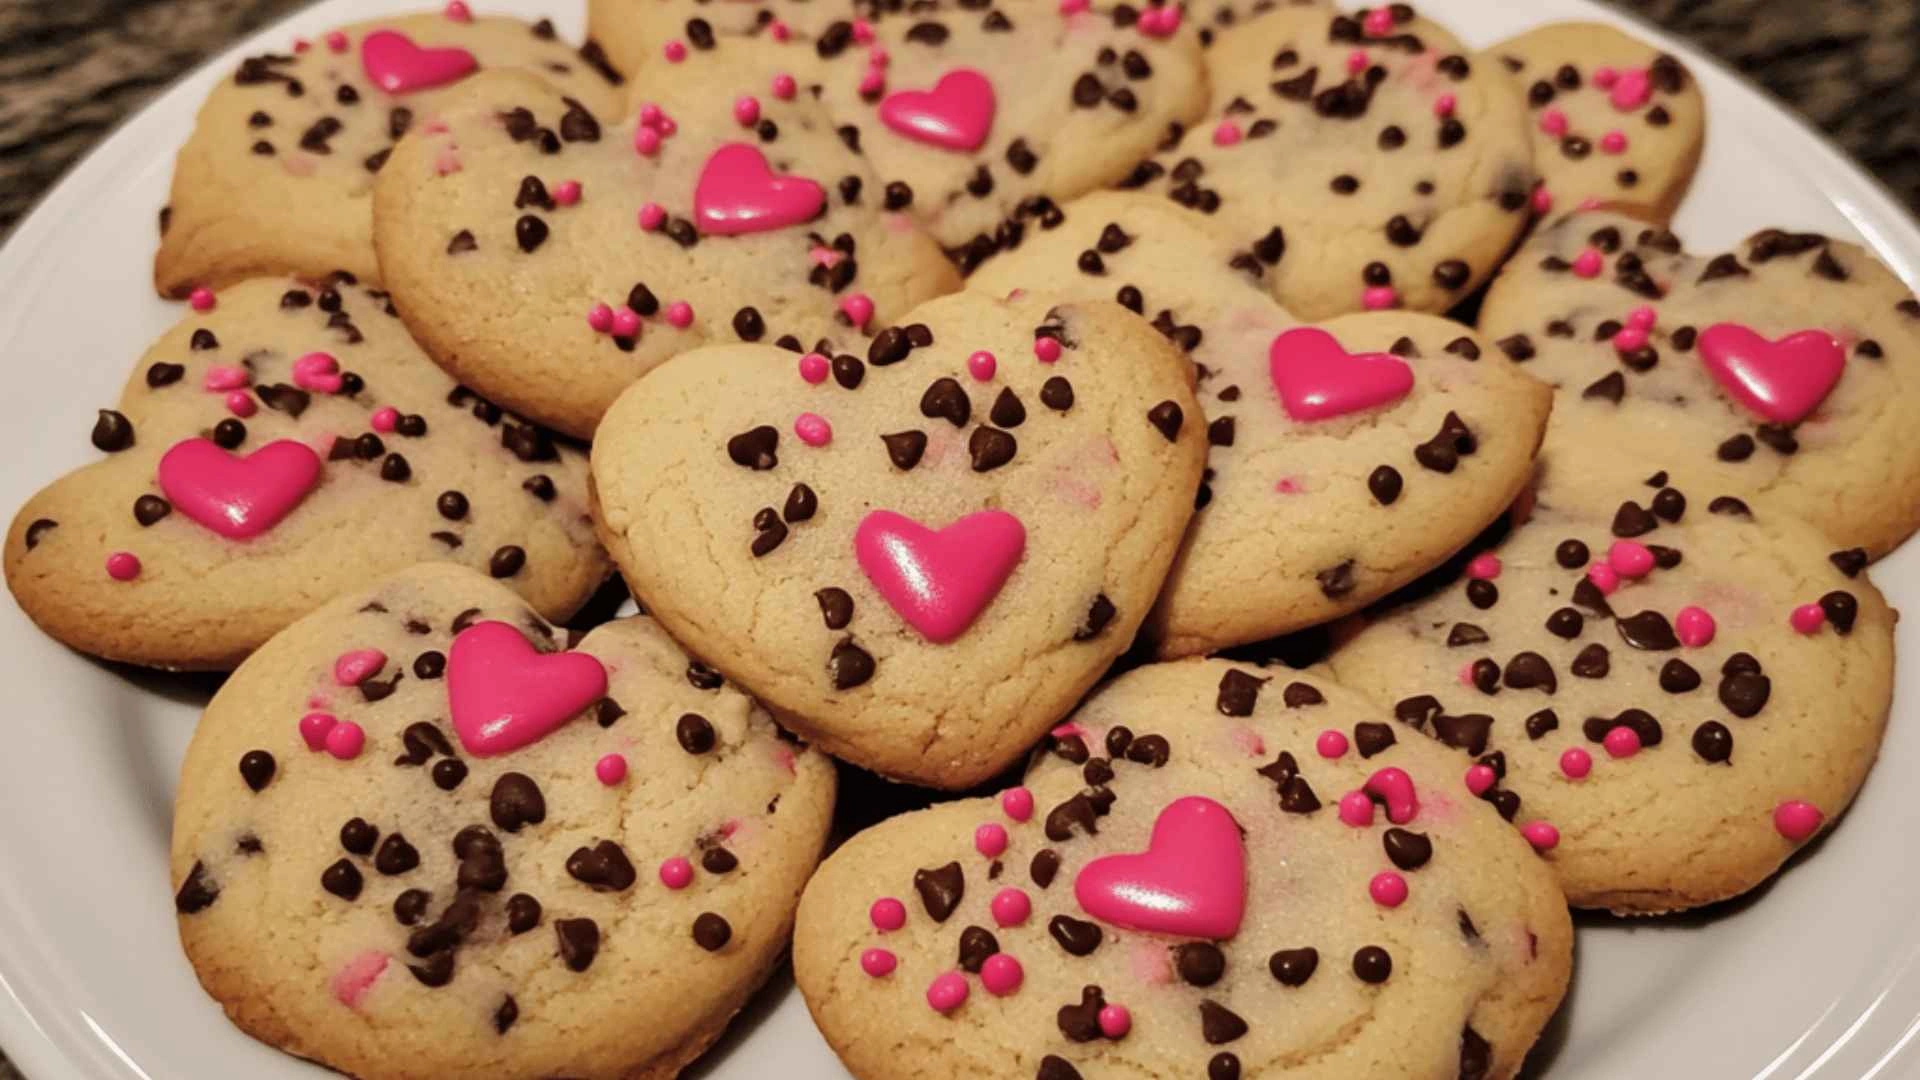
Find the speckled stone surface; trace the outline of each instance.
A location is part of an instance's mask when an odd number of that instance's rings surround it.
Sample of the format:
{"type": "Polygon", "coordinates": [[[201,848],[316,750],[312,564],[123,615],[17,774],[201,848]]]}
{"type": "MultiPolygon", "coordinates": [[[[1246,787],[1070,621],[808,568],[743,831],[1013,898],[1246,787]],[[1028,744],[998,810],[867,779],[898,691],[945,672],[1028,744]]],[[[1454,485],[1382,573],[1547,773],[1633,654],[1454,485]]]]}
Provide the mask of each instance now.
{"type": "MultiPolygon", "coordinates": [[[[0,0],[0,238],[4,236],[58,177],[113,126],[210,53],[302,6],[309,0],[0,0]]],[[[1916,210],[1920,211],[1920,11],[1920,0],[1611,0],[1713,52],[1815,121],[1916,210]]],[[[1445,20],[1446,0],[1428,0],[1434,15],[1445,20]]],[[[0,1080],[21,1079],[0,1057],[0,1080]]]]}

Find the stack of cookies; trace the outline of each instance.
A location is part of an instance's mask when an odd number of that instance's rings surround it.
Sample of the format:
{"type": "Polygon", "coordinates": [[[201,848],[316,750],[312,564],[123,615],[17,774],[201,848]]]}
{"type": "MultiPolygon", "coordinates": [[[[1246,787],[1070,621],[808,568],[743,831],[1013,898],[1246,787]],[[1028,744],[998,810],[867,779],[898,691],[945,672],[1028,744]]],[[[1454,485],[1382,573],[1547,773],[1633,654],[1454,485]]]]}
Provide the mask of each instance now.
{"type": "Polygon", "coordinates": [[[17,514],[4,553],[12,593],[43,630],[84,653],[161,669],[233,671],[196,729],[174,807],[173,896],[187,959],[242,1030],[358,1078],[670,1078],[703,1054],[786,954],[823,1036],[858,1078],[1513,1077],[1567,990],[1572,906],[1653,915],[1743,894],[1841,816],[1873,763],[1891,700],[1894,615],[1863,571],[1920,526],[1920,444],[1899,432],[1920,395],[1920,300],[1861,248],[1814,234],[1769,229],[1730,252],[1694,256],[1669,229],[1704,138],[1701,92],[1680,62],[1606,26],[1549,26],[1478,52],[1404,4],[1344,11],[1309,0],[1136,5],[1095,0],[589,0],[590,44],[452,4],[354,26],[247,60],[205,102],[162,214],[155,286],[189,306],[91,428],[103,460],[52,482],[17,514]],[[961,799],[881,821],[873,783],[839,806],[834,761],[961,799]],[[617,573],[642,612],[609,621],[605,587],[617,573]]]}

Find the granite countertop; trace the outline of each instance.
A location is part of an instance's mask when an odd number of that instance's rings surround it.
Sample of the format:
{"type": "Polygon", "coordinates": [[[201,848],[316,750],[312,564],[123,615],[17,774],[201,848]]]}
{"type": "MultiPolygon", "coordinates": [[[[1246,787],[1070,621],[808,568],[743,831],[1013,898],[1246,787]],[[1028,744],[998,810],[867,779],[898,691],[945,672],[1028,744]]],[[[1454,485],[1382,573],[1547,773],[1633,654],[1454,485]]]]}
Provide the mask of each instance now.
{"type": "MultiPolygon", "coordinates": [[[[0,239],[5,236],[48,186],[114,125],[214,50],[310,2],[305,0],[12,0],[0,6],[0,239]]],[[[1814,121],[1920,213],[1920,0],[1608,0],[1683,35],[1716,54],[1814,121]]],[[[0,1056],[0,1080],[20,1079],[0,1056]]],[[[1447,0],[1428,0],[1427,6],[1444,19],[1447,0]]]]}

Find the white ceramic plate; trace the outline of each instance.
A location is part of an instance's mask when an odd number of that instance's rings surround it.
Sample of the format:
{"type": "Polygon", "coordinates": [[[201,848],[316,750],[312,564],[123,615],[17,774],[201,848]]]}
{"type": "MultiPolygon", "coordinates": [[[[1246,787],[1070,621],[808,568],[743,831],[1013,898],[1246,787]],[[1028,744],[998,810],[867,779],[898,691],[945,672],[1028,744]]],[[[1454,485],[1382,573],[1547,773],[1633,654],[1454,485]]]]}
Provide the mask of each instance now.
{"type": "MultiPolygon", "coordinates": [[[[96,664],[44,639],[12,604],[0,604],[0,682],[12,703],[0,725],[0,1042],[34,1080],[233,1077],[314,1080],[327,1074],[242,1037],[200,990],[177,945],[166,858],[172,793],[190,730],[214,681],[164,677],[96,664]]],[[[1908,1046],[1920,1026],[1920,861],[1905,856],[1920,823],[1920,732],[1912,728],[1913,694],[1902,687],[1881,765],[1841,827],[1752,897],[1704,914],[1634,923],[1583,919],[1573,995],[1534,1056],[1541,1077],[1846,1078],[1920,1075],[1920,1050],[1908,1046]]],[[[0,402],[0,509],[9,514],[40,484],[93,456],[86,438],[95,408],[114,399],[131,362],[183,309],[154,299],[148,269],[175,149],[186,139],[197,104],[240,58],[346,22],[427,4],[395,0],[330,0],[245,43],[173,88],[107,141],[55,189],[0,253],[0,351],[10,370],[0,402]]],[[[1910,283],[1920,280],[1920,231],[1889,196],[1807,128],[1699,53],[1642,29],[1689,64],[1702,81],[1710,112],[1708,152],[1677,228],[1697,249],[1729,245],[1760,226],[1787,226],[1863,238],[1910,283]]],[[[782,976],[695,1074],[715,1079],[845,1080],[790,983],[782,976]]],[[[1429,0],[1424,8],[1477,46],[1547,20],[1618,17],[1585,0],[1429,0]]],[[[1872,572],[1897,606],[1920,605],[1920,545],[1910,545],[1872,572]]],[[[580,11],[552,12],[538,0],[496,0],[486,10],[557,17],[564,33],[580,33],[580,11]]],[[[1920,644],[1900,634],[1901,670],[1920,667],[1920,644]]]]}

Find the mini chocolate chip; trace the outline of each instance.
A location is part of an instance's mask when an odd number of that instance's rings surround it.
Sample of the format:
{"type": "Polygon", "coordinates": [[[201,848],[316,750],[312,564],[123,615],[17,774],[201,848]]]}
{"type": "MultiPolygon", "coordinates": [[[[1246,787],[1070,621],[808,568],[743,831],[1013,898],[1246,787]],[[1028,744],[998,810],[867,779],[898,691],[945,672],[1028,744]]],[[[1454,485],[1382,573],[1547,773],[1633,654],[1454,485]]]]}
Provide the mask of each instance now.
{"type": "Polygon", "coordinates": [[[538,785],[530,776],[517,772],[508,772],[501,775],[495,783],[489,800],[491,818],[495,825],[509,833],[517,833],[525,825],[542,823],[547,815],[544,797],[538,785]]]}
{"type": "Polygon", "coordinates": [[[941,923],[951,916],[965,895],[965,873],[957,861],[935,868],[917,870],[913,878],[913,885],[930,917],[937,923],[941,923]]]}
{"type": "Polygon", "coordinates": [[[1570,667],[1573,674],[1579,677],[1592,679],[1603,678],[1610,672],[1610,655],[1607,649],[1602,645],[1595,643],[1587,646],[1576,656],[1570,667]]]}
{"type": "Polygon", "coordinates": [[[1557,729],[1560,724],[1557,715],[1552,709],[1544,709],[1528,716],[1525,722],[1525,729],[1529,738],[1533,740],[1537,740],[1557,729]]]}
{"type": "Polygon", "coordinates": [[[1569,539],[1561,542],[1556,548],[1555,557],[1557,563],[1563,568],[1572,569],[1582,567],[1588,562],[1590,555],[1588,547],[1578,539],[1569,539]]]}
{"type": "Polygon", "coordinates": [[[518,893],[507,899],[506,910],[508,928],[511,933],[517,936],[537,927],[542,917],[542,906],[536,898],[524,893],[518,893]]]}
{"type": "Polygon", "coordinates": [[[517,242],[522,252],[531,253],[542,245],[549,235],[549,229],[546,223],[535,215],[523,215],[516,221],[515,232],[517,242]]]}
{"type": "Polygon", "coordinates": [[[1183,412],[1178,404],[1169,400],[1159,403],[1150,410],[1147,415],[1149,422],[1153,424],[1169,442],[1175,441],[1179,435],[1184,419],[1183,412]]]}
{"type": "Polygon", "coordinates": [[[617,892],[630,888],[637,880],[637,872],[621,846],[612,840],[602,840],[591,847],[579,847],[566,859],[565,868],[570,876],[598,892],[610,891],[617,892]]]}
{"type": "Polygon", "coordinates": [[[1170,758],[1171,750],[1167,739],[1159,735],[1144,735],[1134,740],[1127,749],[1126,757],[1129,761],[1155,768],[1163,767],[1170,758]]]}
{"type": "Polygon", "coordinates": [[[1358,722],[1354,728],[1354,745],[1363,758],[1369,758],[1390,748],[1396,743],[1396,736],[1391,726],[1383,723],[1373,722],[1358,722]]]}
{"type": "Polygon", "coordinates": [[[138,497],[134,504],[133,513],[137,523],[143,527],[149,527],[167,517],[171,511],[171,504],[163,498],[149,494],[138,497]]]}
{"type": "Polygon", "coordinates": [[[1562,607],[1551,614],[1546,621],[1546,629],[1558,637],[1568,640],[1578,639],[1584,628],[1584,618],[1577,610],[1567,607],[1562,607]]]}
{"type": "Polygon", "coordinates": [[[1269,968],[1273,978],[1284,986],[1297,987],[1304,985],[1316,971],[1319,957],[1317,950],[1311,947],[1275,951],[1269,959],[1269,968]]]}
{"type": "Polygon", "coordinates": [[[115,410],[103,409],[98,411],[98,417],[91,433],[91,441],[96,448],[109,453],[121,451],[133,445],[135,437],[133,425],[124,415],[115,410]]]}
{"type": "Polygon", "coordinates": [[[590,968],[597,954],[600,943],[600,932],[597,923],[590,918],[556,919],[554,923],[562,960],[569,969],[575,972],[583,972],[590,968]]]}
{"type": "Polygon", "coordinates": [[[1037,887],[1044,889],[1049,887],[1057,875],[1060,864],[1060,857],[1054,850],[1042,848],[1031,860],[1029,870],[1030,878],[1037,887]]]}
{"type": "Polygon", "coordinates": [[[1432,721],[1434,738],[1446,745],[1464,750],[1471,755],[1477,756],[1485,751],[1493,722],[1492,717],[1484,714],[1468,714],[1455,716],[1443,713],[1434,716],[1432,721]]]}
{"type": "Polygon", "coordinates": [[[1426,865],[1432,855],[1432,843],[1427,836],[1400,828],[1394,827],[1386,829],[1382,838],[1383,848],[1390,862],[1402,871],[1415,871],[1426,865]]]}
{"type": "Polygon", "coordinates": [[[1237,1056],[1230,1052],[1220,1052],[1210,1059],[1207,1068],[1208,1080],[1241,1080],[1241,1065],[1237,1056]]]}
{"type": "Polygon", "coordinates": [[[1216,701],[1216,709],[1223,715],[1233,717],[1246,717],[1252,714],[1260,691],[1268,679],[1250,675],[1238,669],[1229,669],[1220,679],[1216,701]]]}
{"type": "Polygon", "coordinates": [[[835,688],[841,690],[851,689],[864,684],[872,678],[876,666],[873,657],[849,638],[845,638],[835,645],[830,654],[827,666],[829,675],[835,688]]]}
{"type": "Polygon", "coordinates": [[[436,761],[431,770],[431,777],[436,786],[444,791],[452,791],[462,783],[468,774],[468,767],[458,759],[446,758],[436,761]]]}
{"type": "Polygon", "coordinates": [[[1208,942],[1192,942],[1176,946],[1173,950],[1174,968],[1182,980],[1191,986],[1208,987],[1218,982],[1226,970],[1226,957],[1218,947],[1208,942]]]}
{"type": "Polygon", "coordinates": [[[382,841],[374,858],[375,867],[382,875],[393,876],[406,873],[418,867],[420,860],[419,852],[399,833],[391,833],[382,841]]]}
{"type": "Polygon", "coordinates": [[[1017,452],[1017,442],[1011,434],[992,427],[982,426],[975,429],[969,439],[968,446],[972,469],[976,472],[987,472],[1007,464],[1014,458],[1017,452]]]}
{"type": "Polygon", "coordinates": [[[1048,931],[1061,948],[1071,955],[1081,957],[1089,955],[1096,950],[1103,940],[1103,932],[1097,924],[1072,918],[1065,915],[1056,915],[1049,922],[1048,931]]]}
{"type": "Polygon", "coordinates": [[[1733,736],[1729,729],[1718,721],[1708,720],[1694,730],[1691,740],[1692,747],[1698,756],[1708,763],[1713,764],[1729,762],[1733,751],[1733,736]]]}
{"type": "Polygon", "coordinates": [[[890,461],[897,468],[903,471],[911,470],[918,464],[927,446],[928,438],[924,432],[913,430],[881,435],[890,461]]]}
{"type": "Polygon", "coordinates": [[[1097,637],[1106,627],[1117,612],[1113,602],[1102,592],[1096,595],[1089,605],[1087,613],[1082,622],[1075,630],[1073,635],[1074,641],[1086,641],[1097,637]]]}
{"type": "Polygon", "coordinates": [[[963,970],[978,975],[988,958],[1001,952],[998,941],[990,931],[978,926],[967,926],[959,936],[958,963],[963,970]]]}
{"type": "Polygon", "coordinates": [[[396,897],[392,908],[395,920],[402,926],[413,926],[423,918],[431,901],[431,893],[420,889],[408,889],[403,891],[396,897]]]}
{"type": "Polygon", "coordinates": [[[325,891],[342,899],[350,901],[356,900],[362,890],[364,883],[363,875],[352,862],[343,858],[328,866],[323,872],[321,878],[321,886],[325,891]]]}
{"type": "Polygon", "coordinates": [[[1235,1041],[1247,1033],[1248,1025],[1241,1017],[1226,1007],[1211,1000],[1203,1000],[1199,1005],[1203,1038],[1209,1045],[1218,1045],[1235,1041]]]}
{"type": "Polygon", "coordinates": [[[352,854],[364,856],[372,852],[379,838],[379,830],[360,817],[354,817],[345,822],[339,832],[339,841],[343,849],[352,854]]]}
{"type": "Polygon", "coordinates": [[[707,719],[695,713],[684,713],[676,723],[676,738],[683,750],[689,754],[703,754],[713,749],[717,741],[715,729],[707,719]]]}
{"type": "Polygon", "coordinates": [[[1074,403],[1074,392],[1070,383],[1065,377],[1051,376],[1043,383],[1040,393],[1040,401],[1049,408],[1062,413],[1071,409],[1074,403]]]}
{"type": "Polygon", "coordinates": [[[1392,970],[1392,960],[1390,954],[1383,948],[1376,946],[1365,946],[1355,952],[1352,961],[1352,969],[1357,977],[1370,984],[1379,984],[1384,982],[1390,977],[1392,970]]]}
{"type": "Polygon", "coordinates": [[[1510,658],[1504,672],[1504,683],[1507,687],[1520,690],[1542,688],[1550,695],[1557,691],[1557,676],[1550,662],[1537,652],[1523,651],[1510,658]]]}

